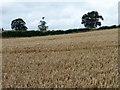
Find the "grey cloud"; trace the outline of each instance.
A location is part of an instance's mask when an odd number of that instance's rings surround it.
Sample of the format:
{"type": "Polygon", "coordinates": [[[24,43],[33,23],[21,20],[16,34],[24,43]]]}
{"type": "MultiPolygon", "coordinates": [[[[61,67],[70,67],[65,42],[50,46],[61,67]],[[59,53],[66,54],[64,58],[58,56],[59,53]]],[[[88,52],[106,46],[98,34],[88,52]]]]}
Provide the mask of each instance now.
{"type": "Polygon", "coordinates": [[[95,10],[99,12],[101,16],[102,15],[105,16],[105,20],[103,24],[116,24],[117,19],[113,18],[112,18],[111,14],[113,14],[113,16],[116,16],[117,12],[116,9],[117,7],[115,6],[116,4],[110,6],[109,9],[108,9],[106,4],[102,3],[103,4],[100,8],[98,5],[100,3],[95,4],[91,4],[86,2],[52,2],[14,2],[11,3],[3,6],[3,13],[2,11],[3,19],[3,25],[6,29],[10,29],[10,24],[13,19],[20,17],[26,22],[29,29],[37,29],[37,26],[42,16],[43,16],[47,17],[45,18],[50,28],[48,29],[62,29],[71,28],[82,27],[84,26],[80,24],[82,15],[92,10],[95,10]],[[111,10],[111,9],[115,9],[116,10],[111,10]]]}

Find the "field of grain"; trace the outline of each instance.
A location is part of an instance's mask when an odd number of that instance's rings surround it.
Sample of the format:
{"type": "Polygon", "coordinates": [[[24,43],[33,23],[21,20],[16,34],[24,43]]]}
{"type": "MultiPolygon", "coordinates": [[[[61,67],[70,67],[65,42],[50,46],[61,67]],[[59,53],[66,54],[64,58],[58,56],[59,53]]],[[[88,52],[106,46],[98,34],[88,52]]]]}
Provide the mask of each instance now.
{"type": "Polygon", "coordinates": [[[25,88],[27,87],[32,88],[45,88],[43,87],[50,88],[95,88],[99,87],[104,88],[117,88],[118,86],[118,30],[116,29],[110,29],[112,30],[97,31],[81,33],[68,34],[64,35],[45,36],[39,37],[17,38],[2,39],[2,82],[3,80],[2,86],[4,87],[25,88]]]}

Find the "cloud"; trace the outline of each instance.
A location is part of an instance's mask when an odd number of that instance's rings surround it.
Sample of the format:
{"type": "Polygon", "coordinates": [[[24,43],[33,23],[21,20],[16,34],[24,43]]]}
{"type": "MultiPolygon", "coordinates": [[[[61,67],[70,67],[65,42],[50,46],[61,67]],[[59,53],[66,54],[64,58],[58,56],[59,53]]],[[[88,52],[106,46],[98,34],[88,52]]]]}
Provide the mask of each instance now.
{"type": "Polygon", "coordinates": [[[57,2],[56,0],[44,0],[46,1],[41,0],[41,2],[40,2],[37,0],[32,0],[30,1],[26,0],[25,2],[22,0],[17,0],[19,1],[13,0],[5,0],[5,1],[1,3],[5,4],[2,6],[2,12],[0,15],[2,14],[3,27],[6,29],[11,29],[10,26],[11,21],[14,19],[21,17],[27,24],[28,28],[33,30],[34,29],[36,30],[40,20],[42,16],[45,16],[45,20],[47,21],[47,25],[49,26],[49,29],[61,29],[78,28],[83,27],[83,25],[81,25],[81,19],[82,15],[90,11],[94,11],[93,10],[100,12],[98,13],[104,17],[104,22],[103,20],[102,25],[108,25],[117,24],[118,22],[118,0],[110,0],[112,1],[107,0],[101,1],[103,0],[86,0],[82,1],[78,0],[61,0],[57,2]]]}

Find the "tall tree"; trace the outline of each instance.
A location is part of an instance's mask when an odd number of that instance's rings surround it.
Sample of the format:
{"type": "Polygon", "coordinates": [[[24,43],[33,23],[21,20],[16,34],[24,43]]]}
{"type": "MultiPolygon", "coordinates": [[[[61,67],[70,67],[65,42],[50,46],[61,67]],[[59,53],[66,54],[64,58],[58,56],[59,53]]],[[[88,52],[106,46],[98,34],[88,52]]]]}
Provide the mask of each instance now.
{"type": "Polygon", "coordinates": [[[48,26],[45,25],[47,24],[46,21],[44,21],[45,16],[44,18],[43,16],[41,21],[40,19],[40,25],[39,23],[38,28],[39,30],[44,32],[45,31],[48,29],[48,26]]]}
{"type": "Polygon", "coordinates": [[[11,22],[11,28],[14,30],[19,30],[17,31],[23,30],[24,31],[25,29],[25,32],[28,28],[24,25],[26,24],[24,20],[20,18],[16,19],[11,22]]]}
{"type": "Polygon", "coordinates": [[[99,12],[95,11],[91,11],[93,12],[88,12],[88,13],[83,15],[82,17],[82,21],[81,24],[84,24],[85,27],[90,29],[95,28],[98,26],[101,26],[101,21],[100,23],[99,19],[104,20],[102,16],[97,13],[99,12]]]}

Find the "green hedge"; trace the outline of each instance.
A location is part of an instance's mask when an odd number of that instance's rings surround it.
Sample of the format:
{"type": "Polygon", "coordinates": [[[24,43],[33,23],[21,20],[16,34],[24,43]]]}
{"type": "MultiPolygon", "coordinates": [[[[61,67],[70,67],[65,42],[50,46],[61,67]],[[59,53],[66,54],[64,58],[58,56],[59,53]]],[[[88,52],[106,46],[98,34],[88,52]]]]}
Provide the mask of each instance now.
{"type": "Polygon", "coordinates": [[[111,29],[115,28],[119,28],[119,24],[118,26],[114,25],[110,26],[103,26],[97,29],[98,30],[111,29]]]}
{"type": "Polygon", "coordinates": [[[84,28],[76,29],[70,29],[65,31],[61,30],[53,31],[48,31],[44,32],[38,31],[2,31],[2,33],[0,33],[0,36],[2,36],[2,38],[18,37],[27,37],[40,36],[53,35],[64,34],[75,33],[80,32],[84,32],[96,30],[102,30],[115,28],[119,28],[120,26],[120,25],[117,26],[115,25],[111,26],[103,26],[97,29],[92,29],[92,30],[84,28]]]}
{"type": "Polygon", "coordinates": [[[71,30],[62,31],[64,30],[50,31],[43,32],[39,31],[4,31],[0,34],[2,34],[2,38],[6,38],[15,37],[27,37],[40,36],[52,35],[65,34],[77,32],[81,32],[90,31],[87,29],[69,29],[71,30]]]}

